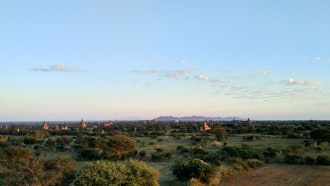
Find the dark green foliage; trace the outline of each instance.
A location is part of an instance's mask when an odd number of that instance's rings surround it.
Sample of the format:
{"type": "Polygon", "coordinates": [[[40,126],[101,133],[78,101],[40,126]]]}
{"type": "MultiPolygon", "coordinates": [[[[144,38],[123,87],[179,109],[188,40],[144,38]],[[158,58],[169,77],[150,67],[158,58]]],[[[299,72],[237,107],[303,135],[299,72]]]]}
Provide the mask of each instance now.
{"type": "Polygon", "coordinates": [[[144,158],[146,156],[147,152],[144,150],[142,151],[141,151],[138,153],[141,158],[144,158]]]}
{"type": "Polygon", "coordinates": [[[305,162],[306,162],[304,157],[299,155],[293,154],[287,154],[284,159],[285,163],[292,164],[305,164],[305,162]]]}
{"type": "Polygon", "coordinates": [[[272,147],[267,147],[263,153],[266,162],[270,162],[276,157],[278,152],[280,151],[272,147]]]}
{"type": "Polygon", "coordinates": [[[48,139],[45,143],[45,147],[52,150],[56,147],[56,141],[53,139],[48,139]]]}
{"type": "Polygon", "coordinates": [[[310,135],[311,137],[311,138],[321,141],[326,141],[330,142],[330,129],[318,129],[311,131],[310,135]]]}
{"type": "Polygon", "coordinates": [[[25,144],[35,144],[37,142],[37,138],[36,138],[32,136],[26,136],[23,141],[25,144]]]}
{"type": "Polygon", "coordinates": [[[114,185],[137,186],[141,185],[156,186],[160,185],[157,182],[159,175],[158,171],[148,166],[145,163],[137,161],[132,160],[128,161],[120,162],[100,161],[92,162],[87,163],[83,169],[78,175],[74,185],[79,186],[88,186],[92,185],[99,186],[110,185],[114,185]]]}
{"type": "Polygon", "coordinates": [[[323,165],[330,166],[330,156],[326,155],[319,155],[316,159],[316,163],[319,165],[323,165]]]}
{"type": "Polygon", "coordinates": [[[264,160],[264,158],[263,153],[258,151],[255,149],[248,147],[250,146],[245,145],[241,147],[231,147],[227,146],[222,148],[222,155],[226,157],[238,157],[244,159],[255,159],[264,160]]]}
{"type": "Polygon", "coordinates": [[[207,154],[208,155],[203,156],[203,160],[214,165],[218,165],[217,166],[221,165],[221,157],[218,152],[211,152],[207,154]]]}
{"type": "Polygon", "coordinates": [[[291,145],[287,147],[284,152],[290,154],[298,154],[300,155],[305,153],[305,149],[304,149],[303,145],[291,145]]]}
{"type": "Polygon", "coordinates": [[[316,163],[316,162],[315,158],[308,156],[306,156],[305,159],[305,164],[310,165],[315,165],[316,163]]]}
{"type": "Polygon", "coordinates": [[[188,153],[189,151],[189,149],[188,148],[181,145],[180,145],[178,146],[177,146],[176,150],[181,153],[188,153]]]}
{"type": "Polygon", "coordinates": [[[81,150],[79,159],[81,158],[83,160],[97,160],[101,159],[100,149],[90,148],[85,148],[81,150]]]}
{"type": "Polygon", "coordinates": [[[161,152],[158,151],[151,154],[151,160],[157,162],[168,160],[172,158],[172,154],[169,152],[165,152],[161,151],[161,152]]]}
{"type": "Polygon", "coordinates": [[[223,140],[227,137],[227,133],[225,128],[217,128],[213,130],[213,132],[215,135],[217,139],[217,140],[221,141],[219,140],[223,140]]]}
{"type": "Polygon", "coordinates": [[[216,170],[213,166],[199,159],[193,159],[189,161],[187,161],[181,160],[176,162],[171,168],[172,172],[176,176],[178,180],[182,181],[186,181],[192,178],[196,178],[205,183],[208,183],[210,179],[214,174],[216,170]]]}
{"type": "Polygon", "coordinates": [[[191,148],[191,153],[195,155],[204,155],[208,154],[207,150],[202,147],[198,147],[200,146],[196,147],[192,149],[191,148]]]}
{"type": "Polygon", "coordinates": [[[60,137],[56,138],[56,143],[58,144],[69,145],[73,140],[74,139],[70,136],[62,136],[64,137],[60,137]]]}

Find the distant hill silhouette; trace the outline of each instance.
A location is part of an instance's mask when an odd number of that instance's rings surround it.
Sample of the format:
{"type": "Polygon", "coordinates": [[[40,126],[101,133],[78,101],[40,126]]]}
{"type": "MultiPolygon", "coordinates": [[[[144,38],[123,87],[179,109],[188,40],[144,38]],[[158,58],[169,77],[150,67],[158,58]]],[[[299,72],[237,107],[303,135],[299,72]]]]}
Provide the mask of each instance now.
{"type": "Polygon", "coordinates": [[[177,121],[175,120],[182,121],[203,121],[207,120],[220,121],[224,121],[241,120],[246,120],[245,118],[235,117],[215,117],[197,116],[186,116],[182,117],[166,116],[162,116],[155,118],[159,121],[177,121]]]}

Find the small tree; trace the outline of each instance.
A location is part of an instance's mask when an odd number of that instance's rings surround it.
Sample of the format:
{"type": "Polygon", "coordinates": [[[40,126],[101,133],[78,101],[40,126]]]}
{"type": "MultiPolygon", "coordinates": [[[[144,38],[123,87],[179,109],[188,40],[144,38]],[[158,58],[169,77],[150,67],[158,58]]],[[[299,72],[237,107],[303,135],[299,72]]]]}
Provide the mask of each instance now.
{"type": "Polygon", "coordinates": [[[136,153],[136,146],[135,142],[128,137],[123,135],[117,135],[110,137],[110,138],[107,143],[107,147],[103,149],[103,154],[105,158],[114,159],[122,159],[126,156],[132,155],[136,153]]]}
{"type": "Polygon", "coordinates": [[[215,174],[216,170],[213,166],[199,159],[193,159],[189,161],[178,161],[171,167],[172,173],[176,176],[178,180],[182,181],[186,181],[192,178],[196,178],[205,183],[208,183],[210,179],[215,174]]]}
{"type": "Polygon", "coordinates": [[[328,129],[316,129],[312,131],[311,132],[310,134],[311,138],[321,141],[326,141],[330,142],[330,130],[328,129]]]}
{"type": "Polygon", "coordinates": [[[219,140],[224,140],[226,137],[227,133],[225,128],[215,128],[217,129],[213,129],[215,130],[213,131],[217,139],[217,140],[221,141],[219,140]]]}

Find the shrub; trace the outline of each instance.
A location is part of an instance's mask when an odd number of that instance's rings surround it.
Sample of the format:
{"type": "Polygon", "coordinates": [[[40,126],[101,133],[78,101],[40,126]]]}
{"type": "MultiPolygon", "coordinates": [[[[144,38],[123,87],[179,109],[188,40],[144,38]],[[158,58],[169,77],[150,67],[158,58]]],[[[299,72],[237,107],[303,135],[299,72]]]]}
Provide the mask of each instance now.
{"type": "Polygon", "coordinates": [[[263,162],[257,159],[249,159],[247,162],[248,166],[252,168],[256,168],[261,166],[262,164],[263,166],[263,162]]]}
{"type": "Polygon", "coordinates": [[[180,160],[182,161],[176,161],[176,163],[171,167],[172,173],[176,176],[178,180],[182,181],[186,181],[192,178],[196,178],[205,183],[208,183],[211,177],[215,174],[216,170],[213,166],[199,159],[193,159],[189,161],[180,160]]]}
{"type": "Polygon", "coordinates": [[[189,151],[189,149],[188,148],[181,145],[178,145],[180,146],[176,146],[178,147],[175,149],[181,153],[188,153],[189,151]]]}
{"type": "Polygon", "coordinates": [[[146,156],[146,151],[140,151],[139,154],[140,157],[143,158],[146,156]]]}
{"type": "Polygon", "coordinates": [[[204,156],[203,160],[210,163],[218,166],[221,165],[221,160],[219,159],[221,159],[220,155],[216,152],[211,152],[209,153],[205,156],[204,156]]]}
{"type": "Polygon", "coordinates": [[[292,164],[305,164],[305,158],[299,155],[293,154],[287,154],[285,157],[285,163],[292,164]]]}
{"type": "Polygon", "coordinates": [[[159,177],[159,172],[156,170],[148,166],[143,162],[132,160],[128,160],[130,161],[118,162],[100,161],[92,162],[88,162],[78,175],[74,185],[80,186],[99,185],[122,185],[131,186],[140,185],[157,186],[159,185],[157,181],[159,177]]]}
{"type": "Polygon", "coordinates": [[[330,129],[316,129],[312,131],[311,132],[310,134],[311,138],[321,141],[326,141],[330,142],[330,129]]]}
{"type": "Polygon", "coordinates": [[[156,148],[155,150],[160,153],[163,152],[164,149],[162,148],[156,148]]]}
{"type": "Polygon", "coordinates": [[[218,141],[219,139],[219,141],[225,139],[227,135],[226,129],[224,128],[217,128],[213,130],[213,132],[215,135],[218,141]]]}
{"type": "Polygon", "coordinates": [[[200,147],[196,147],[192,149],[191,152],[195,155],[205,155],[209,153],[204,149],[205,148],[200,147]]]}
{"type": "Polygon", "coordinates": [[[272,147],[267,147],[263,153],[266,162],[270,162],[276,157],[278,152],[280,151],[272,147]]]}
{"type": "Polygon", "coordinates": [[[151,160],[154,161],[158,162],[161,161],[168,160],[172,158],[172,154],[169,152],[157,152],[159,151],[152,153],[151,156],[151,160]]]}
{"type": "Polygon", "coordinates": [[[316,163],[316,162],[315,158],[308,156],[306,156],[305,159],[305,164],[310,165],[315,165],[316,163]]]}
{"type": "Polygon", "coordinates": [[[287,153],[298,154],[300,155],[305,153],[305,151],[303,145],[291,145],[289,146],[285,149],[287,153]]]}
{"type": "Polygon", "coordinates": [[[246,145],[245,145],[241,147],[229,147],[227,146],[222,148],[222,153],[226,158],[226,156],[233,157],[238,157],[244,159],[255,159],[264,160],[264,158],[263,153],[260,152],[254,149],[253,149],[246,145]]]}
{"type": "Polygon", "coordinates": [[[38,141],[37,140],[35,137],[31,136],[26,136],[28,137],[25,137],[23,141],[25,145],[26,144],[34,144],[38,141]]]}
{"type": "Polygon", "coordinates": [[[106,146],[103,150],[103,157],[109,159],[117,159],[115,160],[122,159],[135,155],[136,151],[136,146],[135,142],[128,137],[123,135],[116,135],[110,137],[107,143],[107,148],[106,146]]]}
{"type": "Polygon", "coordinates": [[[101,159],[100,149],[99,151],[99,149],[91,148],[84,148],[86,149],[82,149],[80,153],[80,155],[81,159],[86,160],[97,160],[101,159]]]}
{"type": "Polygon", "coordinates": [[[326,155],[319,155],[316,159],[317,164],[320,165],[324,165],[329,166],[330,164],[330,156],[326,155]]]}
{"type": "Polygon", "coordinates": [[[229,160],[232,164],[234,169],[240,172],[241,172],[248,169],[250,167],[240,158],[234,157],[236,158],[230,158],[229,160]]]}

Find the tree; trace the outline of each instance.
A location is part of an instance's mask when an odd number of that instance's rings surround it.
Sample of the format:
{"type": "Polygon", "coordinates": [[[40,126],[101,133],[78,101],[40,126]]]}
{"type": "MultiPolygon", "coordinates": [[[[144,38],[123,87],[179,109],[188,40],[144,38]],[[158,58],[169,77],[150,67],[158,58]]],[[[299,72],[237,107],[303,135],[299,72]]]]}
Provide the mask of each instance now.
{"type": "Polygon", "coordinates": [[[189,161],[180,160],[182,161],[178,161],[171,167],[172,173],[176,176],[178,180],[182,181],[186,181],[192,178],[196,178],[205,183],[208,183],[209,181],[216,172],[216,169],[211,165],[199,159],[193,159],[189,161]]]}
{"type": "Polygon", "coordinates": [[[69,185],[74,178],[75,168],[74,161],[70,158],[57,158],[52,160],[48,160],[42,157],[35,157],[31,149],[20,147],[9,147],[0,150],[0,173],[1,185],[6,185],[10,186],[15,185],[19,186],[20,185],[69,185]]]}
{"type": "Polygon", "coordinates": [[[103,154],[105,158],[114,159],[122,159],[126,157],[127,156],[132,155],[136,153],[136,146],[135,142],[128,137],[123,135],[114,135],[116,136],[111,136],[107,143],[107,147],[103,149],[103,154]]]}
{"type": "Polygon", "coordinates": [[[84,168],[80,171],[74,184],[78,186],[85,186],[94,185],[98,186],[109,185],[117,185],[136,186],[140,185],[157,186],[159,185],[157,181],[159,177],[159,172],[156,170],[148,166],[144,163],[139,161],[133,160],[129,160],[127,161],[121,162],[99,161],[86,163],[84,168]]]}
{"type": "Polygon", "coordinates": [[[330,142],[330,130],[328,129],[316,129],[312,131],[311,130],[310,136],[311,134],[311,138],[316,139],[320,141],[326,141],[330,142]]]}
{"type": "Polygon", "coordinates": [[[226,129],[224,128],[215,128],[217,129],[213,129],[215,130],[213,131],[217,139],[218,140],[222,140],[226,138],[227,132],[226,134],[226,129]]]}

